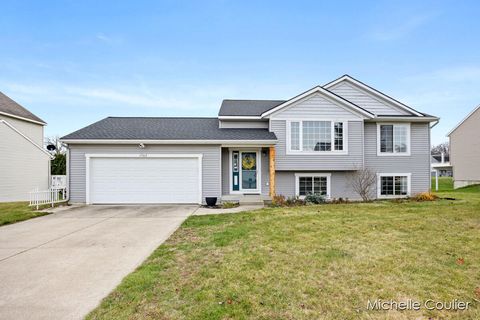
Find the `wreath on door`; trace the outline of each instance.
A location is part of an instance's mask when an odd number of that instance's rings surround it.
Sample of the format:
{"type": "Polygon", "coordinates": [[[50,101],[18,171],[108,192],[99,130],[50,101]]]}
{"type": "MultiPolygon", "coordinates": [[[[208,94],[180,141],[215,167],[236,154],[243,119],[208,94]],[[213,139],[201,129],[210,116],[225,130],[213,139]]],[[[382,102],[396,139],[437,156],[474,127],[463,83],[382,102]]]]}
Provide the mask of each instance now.
{"type": "Polygon", "coordinates": [[[242,163],[243,169],[248,170],[250,170],[254,168],[256,164],[255,158],[250,156],[245,156],[244,158],[243,156],[242,163]]]}

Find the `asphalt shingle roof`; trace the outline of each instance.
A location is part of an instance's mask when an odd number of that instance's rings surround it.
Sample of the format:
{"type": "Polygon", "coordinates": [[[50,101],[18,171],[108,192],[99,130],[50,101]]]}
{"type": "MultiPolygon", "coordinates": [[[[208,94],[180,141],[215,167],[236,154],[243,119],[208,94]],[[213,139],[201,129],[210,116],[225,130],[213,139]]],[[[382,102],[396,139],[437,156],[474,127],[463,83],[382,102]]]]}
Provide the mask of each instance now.
{"type": "Polygon", "coordinates": [[[65,136],[61,139],[69,140],[84,139],[113,140],[117,139],[126,140],[277,140],[275,134],[265,129],[219,129],[219,120],[216,118],[169,118],[147,117],[108,117],[79,130],[65,136]]]}
{"type": "Polygon", "coordinates": [[[219,112],[218,116],[259,116],[263,113],[285,102],[287,100],[223,100],[219,112]]]}
{"type": "Polygon", "coordinates": [[[45,121],[44,121],[19,104],[1,92],[0,93],[0,112],[16,116],[43,123],[45,124],[45,121]]]}

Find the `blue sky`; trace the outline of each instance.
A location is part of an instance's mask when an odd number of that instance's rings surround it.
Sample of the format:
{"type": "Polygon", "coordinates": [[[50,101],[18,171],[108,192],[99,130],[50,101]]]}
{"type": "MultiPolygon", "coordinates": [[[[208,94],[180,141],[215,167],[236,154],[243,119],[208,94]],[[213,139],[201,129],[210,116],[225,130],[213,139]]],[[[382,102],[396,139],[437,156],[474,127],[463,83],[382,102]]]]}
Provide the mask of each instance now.
{"type": "Polygon", "coordinates": [[[164,1],[3,1],[0,22],[0,90],[48,122],[46,135],[64,135],[107,116],[215,116],[223,98],[264,99],[287,99],[318,84],[322,84],[347,73],[421,111],[439,116],[443,119],[432,131],[434,144],[446,140],[445,134],[480,102],[480,1],[164,1]]]}

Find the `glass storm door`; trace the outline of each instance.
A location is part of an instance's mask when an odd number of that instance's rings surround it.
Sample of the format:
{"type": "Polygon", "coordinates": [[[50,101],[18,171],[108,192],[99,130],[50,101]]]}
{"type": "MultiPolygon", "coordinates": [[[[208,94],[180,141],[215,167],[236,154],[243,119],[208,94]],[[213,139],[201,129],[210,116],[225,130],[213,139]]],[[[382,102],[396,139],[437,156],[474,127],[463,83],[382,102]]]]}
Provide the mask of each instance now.
{"type": "Polygon", "coordinates": [[[245,191],[252,190],[257,190],[257,152],[240,152],[241,157],[241,190],[245,191]]]}
{"type": "Polygon", "coordinates": [[[240,189],[240,178],[239,161],[240,163],[239,156],[239,151],[233,151],[232,154],[232,183],[232,190],[235,191],[239,191],[240,189]]]}

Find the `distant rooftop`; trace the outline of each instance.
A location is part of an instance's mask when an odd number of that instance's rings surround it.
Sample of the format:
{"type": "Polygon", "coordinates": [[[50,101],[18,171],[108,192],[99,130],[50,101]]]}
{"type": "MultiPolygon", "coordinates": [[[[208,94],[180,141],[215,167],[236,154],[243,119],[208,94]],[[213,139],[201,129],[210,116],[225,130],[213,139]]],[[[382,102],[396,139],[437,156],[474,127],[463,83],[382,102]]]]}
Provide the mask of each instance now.
{"type": "Polygon", "coordinates": [[[46,124],[46,122],[41,119],[19,104],[1,92],[0,93],[0,113],[3,113],[27,119],[46,124]]]}
{"type": "Polygon", "coordinates": [[[227,99],[223,100],[218,114],[220,116],[259,116],[265,112],[285,102],[287,100],[233,100],[227,99]]]}

